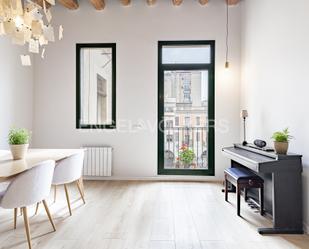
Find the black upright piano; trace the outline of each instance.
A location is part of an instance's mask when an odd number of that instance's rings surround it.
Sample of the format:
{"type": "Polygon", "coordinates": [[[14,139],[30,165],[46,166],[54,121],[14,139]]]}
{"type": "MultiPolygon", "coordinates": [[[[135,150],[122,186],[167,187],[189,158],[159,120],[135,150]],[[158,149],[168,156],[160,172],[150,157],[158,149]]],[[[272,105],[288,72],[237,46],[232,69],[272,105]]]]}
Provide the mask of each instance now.
{"type": "MultiPolygon", "coordinates": [[[[261,234],[303,234],[302,194],[302,166],[301,155],[294,154],[278,155],[273,152],[268,152],[258,149],[238,144],[233,145],[235,146],[224,148],[222,149],[222,153],[231,160],[231,167],[244,167],[248,168],[256,173],[264,179],[264,199],[265,211],[273,220],[273,227],[269,228],[259,228],[258,231],[261,234]]],[[[247,194],[255,198],[257,194],[254,190],[250,190],[247,194]]]]}

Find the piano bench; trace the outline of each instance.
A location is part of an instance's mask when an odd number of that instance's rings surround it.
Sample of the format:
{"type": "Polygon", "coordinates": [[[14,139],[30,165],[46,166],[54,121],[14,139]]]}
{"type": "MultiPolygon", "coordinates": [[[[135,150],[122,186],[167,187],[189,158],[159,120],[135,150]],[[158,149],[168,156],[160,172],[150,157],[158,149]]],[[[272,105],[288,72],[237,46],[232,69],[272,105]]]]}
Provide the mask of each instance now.
{"type": "Polygon", "coordinates": [[[240,216],[240,197],[241,189],[244,189],[245,195],[245,200],[247,197],[246,198],[247,189],[254,188],[258,188],[259,190],[260,214],[263,215],[264,213],[264,180],[260,177],[249,170],[244,168],[239,168],[233,167],[235,168],[229,168],[224,171],[225,179],[225,201],[228,201],[228,183],[230,183],[236,187],[237,199],[237,215],[240,216]]]}

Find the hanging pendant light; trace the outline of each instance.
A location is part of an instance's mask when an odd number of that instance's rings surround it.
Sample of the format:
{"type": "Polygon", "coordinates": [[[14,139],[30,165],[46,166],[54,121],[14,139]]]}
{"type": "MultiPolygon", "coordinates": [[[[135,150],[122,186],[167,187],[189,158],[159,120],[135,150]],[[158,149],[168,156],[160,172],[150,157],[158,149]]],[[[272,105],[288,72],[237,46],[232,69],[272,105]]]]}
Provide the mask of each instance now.
{"type": "MultiPolygon", "coordinates": [[[[52,18],[51,9],[54,4],[55,6],[55,0],[0,0],[0,36],[7,36],[11,38],[13,43],[14,44],[22,46],[28,46],[28,52],[37,54],[41,53],[41,58],[44,58],[45,54],[45,48],[49,42],[55,42],[55,32],[51,22],[52,18]]],[[[21,61],[23,66],[30,66],[31,64],[30,56],[26,54],[27,55],[21,55],[21,61]]],[[[59,40],[63,39],[62,38],[63,29],[61,25],[59,27],[59,40]]]]}
{"type": "Polygon", "coordinates": [[[230,65],[228,58],[229,56],[229,2],[230,1],[226,0],[226,53],[225,68],[228,69],[230,65]]]}

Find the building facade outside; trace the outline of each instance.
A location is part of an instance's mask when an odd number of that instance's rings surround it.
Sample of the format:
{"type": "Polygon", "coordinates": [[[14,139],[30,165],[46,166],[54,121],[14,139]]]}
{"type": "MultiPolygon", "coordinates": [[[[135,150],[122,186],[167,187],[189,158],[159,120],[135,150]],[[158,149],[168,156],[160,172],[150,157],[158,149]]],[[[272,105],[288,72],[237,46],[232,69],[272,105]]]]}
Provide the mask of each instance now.
{"type": "Polygon", "coordinates": [[[164,98],[165,110],[164,121],[165,157],[165,168],[179,168],[184,167],[179,160],[179,154],[182,146],[185,146],[194,152],[195,158],[189,168],[207,169],[207,143],[208,105],[207,107],[208,99],[207,91],[208,83],[208,72],[198,70],[196,71],[169,71],[165,72],[164,79],[165,84],[164,89],[165,94],[164,98]]]}

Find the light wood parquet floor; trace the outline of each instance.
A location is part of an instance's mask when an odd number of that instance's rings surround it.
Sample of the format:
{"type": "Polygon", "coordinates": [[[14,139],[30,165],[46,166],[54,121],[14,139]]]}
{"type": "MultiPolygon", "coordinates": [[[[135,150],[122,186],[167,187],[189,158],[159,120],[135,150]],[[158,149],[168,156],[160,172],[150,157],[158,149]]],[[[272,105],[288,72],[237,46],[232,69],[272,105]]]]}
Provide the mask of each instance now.
{"type": "MultiPolygon", "coordinates": [[[[224,196],[221,191],[222,185],[215,183],[189,182],[157,182],[135,181],[85,181],[86,206],[82,204],[75,185],[68,187],[72,203],[73,216],[69,216],[63,189],[58,188],[57,200],[54,204],[52,194],[48,201],[57,229],[54,233],[45,213],[44,209],[41,205],[37,216],[33,216],[35,207],[29,209],[30,222],[33,248],[38,249],[294,249],[298,248],[309,249],[309,235],[262,236],[257,233],[257,227],[271,226],[270,221],[253,211],[242,201],[242,218],[237,217],[235,206],[235,194],[230,194],[230,203],[224,202],[224,196]]],[[[22,216],[18,217],[17,229],[13,231],[13,211],[0,209],[0,249],[27,249],[27,246],[22,216]]]]}

